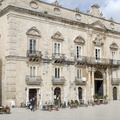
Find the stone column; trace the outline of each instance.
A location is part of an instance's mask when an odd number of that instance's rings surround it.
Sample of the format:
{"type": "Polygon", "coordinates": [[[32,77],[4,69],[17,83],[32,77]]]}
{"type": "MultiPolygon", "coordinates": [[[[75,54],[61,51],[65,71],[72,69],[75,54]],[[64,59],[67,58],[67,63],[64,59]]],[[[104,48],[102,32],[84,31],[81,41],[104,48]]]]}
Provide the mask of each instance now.
{"type": "Polygon", "coordinates": [[[29,88],[27,86],[26,93],[26,107],[29,101],[29,88]]]}
{"type": "Polygon", "coordinates": [[[106,88],[107,90],[107,86],[106,83],[107,85],[107,80],[106,73],[104,71],[103,78],[103,96],[106,95],[106,90],[107,92],[106,88]]]}
{"type": "Polygon", "coordinates": [[[92,84],[91,89],[91,97],[93,101],[93,96],[95,92],[94,88],[95,90],[94,81],[94,71],[92,67],[92,77],[90,78],[92,78],[91,82],[92,80],[91,86],[92,84]]]}

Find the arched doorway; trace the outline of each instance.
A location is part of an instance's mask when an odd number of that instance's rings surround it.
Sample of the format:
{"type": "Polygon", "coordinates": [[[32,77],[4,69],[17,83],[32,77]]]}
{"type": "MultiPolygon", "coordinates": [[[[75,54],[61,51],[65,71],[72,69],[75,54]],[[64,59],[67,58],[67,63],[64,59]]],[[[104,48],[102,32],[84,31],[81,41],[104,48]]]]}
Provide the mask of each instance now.
{"type": "Polygon", "coordinates": [[[117,100],[117,88],[115,86],[113,89],[113,100],[117,100]]]}
{"type": "Polygon", "coordinates": [[[95,94],[98,94],[99,96],[103,96],[103,76],[101,72],[100,71],[96,71],[94,74],[94,79],[95,79],[94,83],[95,87],[95,94]]]}
{"type": "Polygon", "coordinates": [[[78,89],[78,98],[79,100],[82,99],[82,88],[80,86],[78,89]]]}
{"type": "Polygon", "coordinates": [[[58,87],[57,86],[54,90],[54,100],[58,100],[61,99],[61,89],[58,87]]]}
{"type": "Polygon", "coordinates": [[[60,107],[61,103],[61,89],[58,87],[57,86],[54,90],[54,101],[58,100],[58,104],[60,107]]]}

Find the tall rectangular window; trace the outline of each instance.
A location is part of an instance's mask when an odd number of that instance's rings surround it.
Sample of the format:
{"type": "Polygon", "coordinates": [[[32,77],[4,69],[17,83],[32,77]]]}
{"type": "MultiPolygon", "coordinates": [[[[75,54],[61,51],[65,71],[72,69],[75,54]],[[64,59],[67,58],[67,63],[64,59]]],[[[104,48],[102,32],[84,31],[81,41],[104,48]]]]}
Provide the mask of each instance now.
{"type": "Polygon", "coordinates": [[[60,78],[60,68],[55,68],[55,78],[60,78]]]}
{"type": "Polygon", "coordinates": [[[114,51],[112,51],[112,59],[116,59],[116,52],[114,51]]]}
{"type": "Polygon", "coordinates": [[[54,53],[60,53],[60,43],[56,43],[58,42],[54,43],[54,53]]]}
{"type": "Polygon", "coordinates": [[[30,53],[32,53],[36,52],[36,40],[32,39],[30,39],[29,46],[30,53]]]}
{"type": "Polygon", "coordinates": [[[76,54],[77,58],[81,58],[82,54],[82,51],[81,46],[76,46],[76,54]]]}
{"type": "Polygon", "coordinates": [[[100,60],[100,55],[101,53],[100,48],[95,48],[95,56],[96,60],[100,60]]]}
{"type": "Polygon", "coordinates": [[[82,78],[82,70],[81,69],[77,69],[77,77],[78,79],[82,78]]]}
{"type": "Polygon", "coordinates": [[[31,77],[35,77],[36,69],[36,67],[32,66],[30,68],[30,75],[31,77]]]}

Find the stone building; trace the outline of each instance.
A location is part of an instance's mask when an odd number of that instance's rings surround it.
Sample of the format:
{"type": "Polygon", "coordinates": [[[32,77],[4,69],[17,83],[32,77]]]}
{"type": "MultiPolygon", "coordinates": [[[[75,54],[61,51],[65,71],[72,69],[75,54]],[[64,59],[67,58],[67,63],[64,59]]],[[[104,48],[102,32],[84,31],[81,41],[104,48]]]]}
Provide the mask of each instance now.
{"type": "Polygon", "coordinates": [[[45,3],[41,1],[37,0],[2,0],[0,4],[0,54],[1,59],[0,70],[0,104],[7,105],[5,104],[20,106],[22,102],[26,103],[33,97],[35,97],[39,106],[47,102],[52,102],[56,99],[58,99],[62,102],[67,102],[71,100],[84,100],[85,103],[89,100],[93,100],[93,95],[98,94],[102,96],[104,95],[108,95],[108,99],[113,100],[120,99],[120,88],[119,84],[120,72],[119,66],[120,66],[120,48],[120,24],[115,22],[112,18],[107,21],[99,10],[99,5],[96,4],[92,6],[92,11],[88,10],[87,13],[82,13],[78,8],[75,10],[71,10],[63,7],[56,1],[52,4],[45,3]]]}

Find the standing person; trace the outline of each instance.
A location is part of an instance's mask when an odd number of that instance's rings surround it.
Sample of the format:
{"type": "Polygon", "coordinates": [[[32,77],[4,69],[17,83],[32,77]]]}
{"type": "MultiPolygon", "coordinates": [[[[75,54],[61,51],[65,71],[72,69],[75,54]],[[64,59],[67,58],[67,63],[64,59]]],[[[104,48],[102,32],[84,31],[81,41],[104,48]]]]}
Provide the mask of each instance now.
{"type": "Polygon", "coordinates": [[[31,102],[31,107],[32,105],[31,110],[32,111],[34,111],[35,99],[34,97],[31,102]]]}

